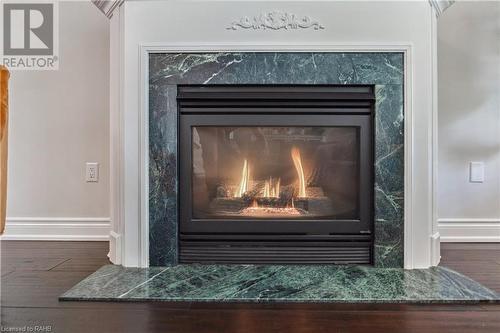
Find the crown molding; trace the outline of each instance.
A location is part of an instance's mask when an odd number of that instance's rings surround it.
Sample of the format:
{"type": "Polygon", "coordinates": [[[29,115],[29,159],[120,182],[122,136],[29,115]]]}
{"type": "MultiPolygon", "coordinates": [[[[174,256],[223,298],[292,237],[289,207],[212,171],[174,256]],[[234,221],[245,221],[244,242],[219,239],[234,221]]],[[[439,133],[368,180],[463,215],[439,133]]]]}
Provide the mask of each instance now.
{"type": "Polygon", "coordinates": [[[438,17],[448,8],[455,3],[455,0],[429,0],[429,2],[432,7],[435,11],[436,16],[438,17]]]}
{"type": "MultiPolygon", "coordinates": [[[[109,18],[111,18],[115,9],[117,9],[126,0],[92,0],[92,3],[109,18]]],[[[259,27],[270,28],[276,30],[276,27],[272,25],[268,26],[264,24],[267,20],[261,21],[257,18],[250,19],[245,17],[240,20],[233,23],[228,29],[236,30],[238,28],[252,28],[256,29],[256,22],[259,21],[259,27]]],[[[454,0],[429,0],[430,4],[435,11],[437,18],[456,1],[454,0]]],[[[298,21],[292,21],[290,25],[287,24],[279,28],[284,28],[287,26],[304,28],[308,28],[310,23],[314,23],[312,25],[315,30],[322,29],[324,28],[317,22],[310,22],[310,17],[305,17],[298,21]]]]}
{"type": "Polygon", "coordinates": [[[119,8],[119,6],[126,0],[92,0],[92,2],[100,11],[106,15],[106,17],[111,18],[115,9],[119,8]]]}

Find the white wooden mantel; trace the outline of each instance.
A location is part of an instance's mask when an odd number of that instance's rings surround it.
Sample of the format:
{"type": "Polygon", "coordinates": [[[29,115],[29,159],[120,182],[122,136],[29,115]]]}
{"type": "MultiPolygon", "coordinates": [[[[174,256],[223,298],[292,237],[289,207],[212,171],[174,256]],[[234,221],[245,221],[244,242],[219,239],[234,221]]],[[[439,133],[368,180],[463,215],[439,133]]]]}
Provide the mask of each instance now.
{"type": "Polygon", "coordinates": [[[260,0],[231,1],[209,0],[187,1],[93,1],[110,19],[111,42],[110,49],[111,66],[110,71],[110,155],[110,198],[111,206],[110,261],[129,267],[145,267],[149,265],[148,152],[148,61],[150,53],[203,52],[312,52],[404,52],[405,102],[405,231],[404,247],[405,269],[424,268],[437,265],[440,258],[440,237],[437,225],[436,195],[437,173],[437,16],[452,3],[448,1],[364,2],[367,10],[359,12],[355,1],[319,1],[275,0],[271,2],[260,0]]]}
{"type": "MultiPolygon", "coordinates": [[[[111,18],[114,12],[125,0],[92,0],[92,3],[105,15],[109,18],[111,18]]],[[[430,4],[434,9],[436,14],[438,17],[449,7],[456,1],[454,0],[428,0],[430,4]]]]}

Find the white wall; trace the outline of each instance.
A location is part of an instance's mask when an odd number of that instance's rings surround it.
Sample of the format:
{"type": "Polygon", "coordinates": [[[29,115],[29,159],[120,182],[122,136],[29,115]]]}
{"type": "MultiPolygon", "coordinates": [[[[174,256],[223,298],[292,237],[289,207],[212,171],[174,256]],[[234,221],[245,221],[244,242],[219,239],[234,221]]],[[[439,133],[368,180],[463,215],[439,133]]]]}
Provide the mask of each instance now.
{"type": "Polygon", "coordinates": [[[457,2],[440,17],[438,23],[439,129],[439,212],[441,237],[445,241],[500,241],[500,2],[474,1],[476,2],[457,2]],[[469,183],[469,161],[483,161],[485,165],[485,183],[469,183]]]}
{"type": "Polygon", "coordinates": [[[115,203],[121,212],[121,220],[114,223],[113,230],[122,240],[122,264],[129,266],[147,265],[147,190],[137,180],[145,181],[143,157],[145,145],[143,139],[144,130],[141,126],[141,120],[146,110],[140,92],[146,89],[146,79],[140,76],[140,45],[147,44],[187,50],[215,50],[233,50],[254,49],[283,50],[282,44],[309,50],[328,45],[337,50],[354,50],[359,46],[374,50],[385,50],[392,45],[404,45],[410,48],[408,73],[411,77],[411,90],[406,98],[409,104],[407,110],[408,121],[413,120],[413,142],[406,150],[413,158],[412,173],[407,176],[413,182],[412,197],[408,196],[405,204],[414,208],[406,210],[411,225],[405,245],[411,250],[405,259],[409,268],[427,267],[437,262],[438,254],[432,253],[432,249],[439,249],[439,238],[433,231],[433,164],[432,160],[433,120],[433,35],[434,13],[427,1],[408,2],[348,1],[145,1],[127,1],[120,9],[120,33],[115,36],[120,40],[121,58],[121,91],[116,96],[120,114],[122,137],[116,141],[123,153],[122,175],[119,180],[122,194],[115,203]],[[233,31],[225,29],[234,20],[278,9],[299,15],[308,15],[325,25],[325,30],[291,30],[287,31],[257,30],[233,31]],[[414,111],[413,119],[409,115],[410,110],[414,111]]]}
{"type": "Polygon", "coordinates": [[[9,169],[8,181],[7,238],[37,238],[58,239],[106,239],[109,231],[109,35],[109,21],[90,1],[80,2],[60,2],[59,8],[60,24],[60,62],[58,71],[15,71],[11,73],[10,90],[9,169]],[[98,183],[85,183],[85,165],[87,161],[100,163],[100,178],[98,183]]]}

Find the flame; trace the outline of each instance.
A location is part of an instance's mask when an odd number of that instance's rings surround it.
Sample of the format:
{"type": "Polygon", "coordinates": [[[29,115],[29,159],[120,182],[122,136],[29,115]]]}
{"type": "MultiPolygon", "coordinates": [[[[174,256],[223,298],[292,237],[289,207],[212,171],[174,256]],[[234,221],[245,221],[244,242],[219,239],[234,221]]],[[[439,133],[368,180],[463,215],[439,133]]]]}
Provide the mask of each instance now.
{"type": "Polygon", "coordinates": [[[263,197],[270,197],[270,181],[266,180],[264,184],[263,197]]]}
{"type": "Polygon", "coordinates": [[[249,184],[249,168],[247,160],[245,158],[242,171],[241,180],[238,188],[235,194],[235,197],[240,198],[242,197],[245,192],[247,192],[249,184]]]}
{"type": "Polygon", "coordinates": [[[301,157],[299,149],[295,147],[293,147],[291,151],[291,155],[298,175],[299,181],[299,193],[298,197],[306,197],[306,193],[305,180],[304,173],[301,161],[301,157]]]}
{"type": "Polygon", "coordinates": [[[278,178],[273,187],[271,192],[271,196],[275,198],[279,198],[280,196],[280,178],[278,178]]]}
{"type": "Polygon", "coordinates": [[[277,180],[270,177],[269,180],[265,180],[264,184],[264,188],[262,193],[262,197],[271,198],[279,198],[280,190],[280,178],[277,179],[277,180]]]}

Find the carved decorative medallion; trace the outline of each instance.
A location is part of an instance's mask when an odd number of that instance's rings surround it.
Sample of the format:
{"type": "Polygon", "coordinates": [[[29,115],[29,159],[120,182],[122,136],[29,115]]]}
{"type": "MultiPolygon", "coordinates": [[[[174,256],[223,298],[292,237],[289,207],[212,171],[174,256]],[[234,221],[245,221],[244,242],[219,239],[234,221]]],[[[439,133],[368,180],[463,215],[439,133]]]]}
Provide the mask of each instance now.
{"type": "Polygon", "coordinates": [[[278,11],[273,11],[271,12],[263,13],[257,16],[251,17],[243,17],[238,21],[233,21],[230,26],[225,29],[229,30],[248,29],[253,29],[255,30],[260,29],[264,30],[268,29],[273,30],[285,30],[306,29],[311,28],[315,30],[320,30],[325,28],[317,21],[313,21],[309,16],[304,16],[299,18],[294,14],[278,11]]]}

